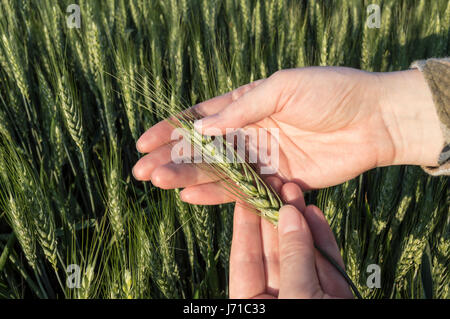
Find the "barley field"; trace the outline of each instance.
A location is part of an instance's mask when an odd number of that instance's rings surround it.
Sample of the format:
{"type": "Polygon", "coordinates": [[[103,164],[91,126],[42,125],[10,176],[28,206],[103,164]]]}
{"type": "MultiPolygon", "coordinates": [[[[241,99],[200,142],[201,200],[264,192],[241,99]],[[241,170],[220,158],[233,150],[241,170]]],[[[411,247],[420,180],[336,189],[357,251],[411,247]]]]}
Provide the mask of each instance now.
{"type": "MultiPolygon", "coordinates": [[[[226,92],[251,81],[268,76],[280,69],[317,65],[349,66],[371,71],[390,71],[406,69],[415,59],[449,56],[450,1],[444,0],[339,0],[335,1],[317,0],[114,0],[104,1],[82,0],[0,0],[0,298],[226,298],[228,294],[228,265],[232,231],[233,205],[195,206],[180,202],[176,191],[159,190],[148,183],[137,182],[132,176],[131,169],[139,157],[135,147],[136,139],[169,108],[185,107],[226,92]],[[378,4],[382,10],[380,28],[367,28],[368,4],[378,4]],[[67,8],[73,3],[80,5],[80,27],[69,27],[67,8]]],[[[448,177],[429,177],[418,166],[396,166],[375,169],[341,185],[306,193],[306,202],[318,205],[324,212],[334,231],[349,274],[365,298],[450,298],[450,225],[448,177]],[[381,288],[369,288],[367,266],[378,264],[381,270],[381,288]]]]}

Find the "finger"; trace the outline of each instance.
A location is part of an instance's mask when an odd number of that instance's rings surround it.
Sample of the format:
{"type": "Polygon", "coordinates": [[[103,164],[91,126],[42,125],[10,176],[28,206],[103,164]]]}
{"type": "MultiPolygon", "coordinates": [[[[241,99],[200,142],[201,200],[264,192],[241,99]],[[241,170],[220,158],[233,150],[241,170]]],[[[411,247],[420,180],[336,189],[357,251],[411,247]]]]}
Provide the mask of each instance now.
{"type": "Polygon", "coordinates": [[[264,266],[262,254],[261,234],[260,225],[260,217],[250,210],[245,207],[247,205],[240,205],[238,201],[235,207],[234,215],[233,234],[230,257],[230,283],[229,292],[230,298],[251,298],[265,293],[265,281],[264,266]]]}
{"type": "Polygon", "coordinates": [[[218,135],[217,130],[225,134],[227,128],[241,128],[248,124],[253,123],[266,117],[272,114],[276,111],[282,90],[282,86],[279,86],[280,82],[271,77],[255,84],[251,83],[246,86],[233,91],[233,102],[219,112],[195,122],[194,125],[199,132],[211,135],[218,135]],[[211,132],[211,128],[218,129],[211,132]]]}
{"type": "MultiPolygon", "coordinates": [[[[313,205],[309,205],[306,209],[304,215],[311,231],[314,242],[332,258],[344,269],[344,265],[337,243],[328,223],[320,209],[313,205]]],[[[331,295],[345,297],[353,297],[351,292],[347,283],[340,273],[317,251],[316,254],[316,266],[320,283],[323,291],[331,295]]]]}
{"type": "Polygon", "coordinates": [[[203,117],[212,115],[220,111],[228,105],[233,102],[233,91],[231,91],[219,96],[210,99],[199,103],[194,106],[193,107],[194,111],[203,117]]]}
{"type": "Polygon", "coordinates": [[[164,120],[159,122],[151,127],[144,133],[141,136],[136,143],[136,147],[139,152],[143,153],[147,153],[151,152],[157,148],[162,146],[170,142],[172,133],[175,128],[173,124],[171,124],[166,120],[164,120]]]}
{"type": "MultiPolygon", "coordinates": [[[[175,127],[168,120],[163,120],[148,129],[138,140],[136,144],[137,150],[142,153],[150,152],[159,147],[171,141],[171,135],[175,127]]],[[[206,101],[201,102],[186,110],[184,113],[195,112],[202,116],[209,116],[218,112],[233,102],[233,92],[229,92],[223,95],[215,97],[206,101]]]]}
{"type": "Polygon", "coordinates": [[[312,236],[306,221],[297,208],[291,205],[285,205],[280,209],[279,226],[279,231],[280,277],[280,283],[279,298],[317,298],[322,296],[320,287],[315,268],[315,255],[312,236]]]}
{"type": "MultiPolygon", "coordinates": [[[[276,228],[268,221],[264,219],[261,219],[261,225],[262,245],[266,284],[266,292],[271,295],[278,296],[280,275],[279,260],[278,234],[276,228]]],[[[282,182],[280,178],[274,176],[270,176],[264,180],[271,185],[275,192],[279,194],[282,186],[282,182]]]]}
{"type": "Polygon", "coordinates": [[[213,182],[201,184],[199,185],[189,186],[182,190],[180,193],[181,200],[191,204],[198,205],[215,205],[227,203],[236,201],[237,197],[229,191],[227,191],[227,186],[231,181],[220,181],[216,182],[213,182]]]}
{"type": "Polygon", "coordinates": [[[270,175],[272,176],[263,176],[264,182],[270,185],[277,194],[280,194],[283,184],[282,179],[274,175],[270,175]]]}
{"type": "MultiPolygon", "coordinates": [[[[287,183],[283,185],[281,191],[281,195],[284,202],[295,207],[298,211],[305,211],[305,203],[303,193],[298,185],[294,183],[287,183]]],[[[306,234],[309,232],[303,234],[305,238],[308,245],[308,249],[310,253],[315,250],[310,246],[314,244],[313,243],[310,235],[306,234]]],[[[314,285],[318,284],[317,275],[315,271],[311,271],[311,278],[315,278],[316,280],[311,282],[315,287],[319,287],[314,285]]],[[[298,212],[296,217],[298,217],[301,222],[305,222],[304,218],[300,212],[298,212]]],[[[314,267],[309,266],[308,266],[310,270],[314,270],[314,267]]],[[[304,224],[304,227],[308,228],[308,226],[304,224]]],[[[309,295],[306,295],[302,297],[309,297],[309,295]]],[[[299,226],[298,222],[296,226],[299,226]]],[[[282,224],[281,227],[285,227],[282,224]]],[[[285,229],[281,231],[286,231],[285,229]]]]}
{"type": "Polygon", "coordinates": [[[132,172],[134,177],[138,180],[143,181],[147,181],[151,179],[151,175],[156,167],[169,163],[171,160],[171,156],[172,144],[166,144],[154,150],[150,153],[140,158],[133,168],[132,172]]]}
{"type": "Polygon", "coordinates": [[[291,205],[295,206],[300,212],[304,212],[306,207],[306,206],[303,193],[298,185],[292,182],[284,184],[281,190],[281,195],[284,202],[291,205]]]}
{"type": "Polygon", "coordinates": [[[214,172],[209,171],[210,167],[197,164],[186,163],[180,164],[170,162],[166,164],[155,168],[151,176],[151,180],[152,184],[160,188],[165,189],[182,188],[195,185],[213,182],[221,179],[220,176],[215,175],[214,172]]]}
{"type": "MultiPolygon", "coordinates": [[[[231,185],[235,185],[230,179],[220,181],[188,186],[180,192],[181,200],[194,205],[215,205],[235,202],[246,195],[239,193],[235,193],[239,190],[236,188],[230,189],[231,185]],[[205,194],[209,194],[206,197],[205,194]]],[[[271,176],[265,180],[276,189],[281,188],[281,181],[279,178],[271,176]]],[[[272,224],[266,222],[265,224],[270,225],[269,229],[273,229],[272,224]]]]}

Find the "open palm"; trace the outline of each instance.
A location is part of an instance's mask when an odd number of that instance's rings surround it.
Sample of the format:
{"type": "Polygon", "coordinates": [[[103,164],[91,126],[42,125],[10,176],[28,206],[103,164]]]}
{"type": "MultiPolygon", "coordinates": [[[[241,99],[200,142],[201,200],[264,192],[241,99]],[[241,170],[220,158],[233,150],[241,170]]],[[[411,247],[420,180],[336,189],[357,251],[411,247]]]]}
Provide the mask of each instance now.
{"type": "MultiPolygon", "coordinates": [[[[367,170],[383,164],[392,156],[393,148],[388,131],[378,110],[379,80],[377,75],[349,68],[333,67],[313,67],[279,71],[270,77],[243,86],[229,93],[195,105],[193,109],[204,117],[201,122],[203,131],[213,127],[225,134],[227,128],[259,127],[279,129],[279,168],[277,175],[284,181],[294,181],[304,189],[319,188],[335,185],[354,177],[367,170]]],[[[230,197],[224,193],[222,185],[194,164],[174,164],[171,160],[171,152],[172,146],[170,138],[173,127],[163,120],[145,132],[137,143],[138,151],[148,154],[139,160],[132,171],[138,180],[151,180],[153,184],[162,188],[185,188],[181,194],[183,199],[194,204],[215,204],[231,201],[230,197]],[[210,196],[205,197],[205,190],[210,196]]]]}
{"type": "Polygon", "coordinates": [[[202,127],[206,129],[212,126],[220,129],[245,127],[278,128],[280,154],[278,174],[286,181],[295,181],[304,189],[325,187],[337,184],[352,178],[367,170],[377,166],[392,152],[393,145],[387,142],[390,137],[378,110],[380,87],[377,75],[349,68],[329,67],[314,67],[310,68],[284,70],[267,79],[258,81],[238,89],[232,95],[233,103],[228,105],[218,113],[202,120],[202,127]]]}

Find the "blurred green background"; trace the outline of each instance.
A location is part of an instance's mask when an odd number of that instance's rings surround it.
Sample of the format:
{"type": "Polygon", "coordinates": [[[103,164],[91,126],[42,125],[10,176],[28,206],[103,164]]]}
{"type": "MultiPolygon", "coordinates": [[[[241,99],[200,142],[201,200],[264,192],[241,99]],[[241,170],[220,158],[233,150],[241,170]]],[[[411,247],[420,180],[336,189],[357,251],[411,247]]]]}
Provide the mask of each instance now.
{"type": "MultiPolygon", "coordinates": [[[[158,190],[149,183],[135,182],[130,171],[138,157],[134,142],[144,131],[158,120],[152,111],[161,108],[158,98],[189,106],[285,68],[319,65],[349,66],[370,71],[390,71],[406,69],[415,59],[449,56],[450,3],[446,0],[426,1],[386,1],[194,0],[142,0],[76,1],[80,8],[81,28],[68,28],[66,9],[73,1],[52,1],[0,0],[0,298],[227,298],[228,262],[232,232],[232,205],[209,207],[187,205],[179,200],[175,191],[158,190]],[[373,3],[381,7],[381,28],[366,28],[367,6],[373,3]],[[77,264],[81,273],[79,288],[69,288],[67,266],[77,264]],[[155,92],[153,101],[141,92],[155,92]]],[[[427,176],[419,167],[397,166],[372,170],[342,185],[306,194],[306,200],[322,208],[335,233],[349,274],[365,298],[449,298],[450,224],[448,178],[427,176]],[[381,289],[369,289],[366,283],[370,263],[381,266],[381,289]]]]}

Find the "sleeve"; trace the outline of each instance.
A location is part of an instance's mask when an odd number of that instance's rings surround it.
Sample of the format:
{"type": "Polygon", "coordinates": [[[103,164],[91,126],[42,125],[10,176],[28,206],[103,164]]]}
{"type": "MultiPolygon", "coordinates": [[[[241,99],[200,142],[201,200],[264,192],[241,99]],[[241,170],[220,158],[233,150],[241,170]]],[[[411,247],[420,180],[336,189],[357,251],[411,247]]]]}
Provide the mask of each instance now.
{"type": "Polygon", "coordinates": [[[439,156],[438,161],[439,166],[435,167],[422,167],[427,173],[434,176],[445,175],[450,175],[450,58],[429,58],[431,59],[415,61],[410,68],[416,68],[420,70],[424,77],[432,93],[434,103],[440,122],[441,129],[444,137],[444,143],[442,151],[439,156]]]}

